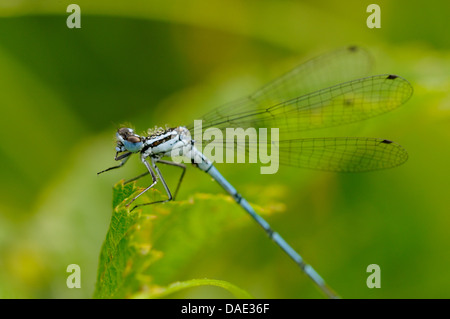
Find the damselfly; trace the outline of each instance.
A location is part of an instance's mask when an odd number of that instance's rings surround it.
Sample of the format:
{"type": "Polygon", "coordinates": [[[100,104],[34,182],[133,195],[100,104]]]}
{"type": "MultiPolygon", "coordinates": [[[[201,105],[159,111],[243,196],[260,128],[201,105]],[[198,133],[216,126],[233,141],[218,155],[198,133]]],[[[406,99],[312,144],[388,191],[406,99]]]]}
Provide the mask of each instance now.
{"type": "MultiPolygon", "coordinates": [[[[175,199],[187,166],[179,162],[163,160],[177,154],[186,158],[201,170],[209,174],[264,230],[273,241],[291,258],[297,263],[300,267],[329,298],[338,297],[322,278],[278,233],[274,232],[270,226],[219,172],[210,160],[196,146],[195,141],[191,137],[191,130],[204,130],[213,127],[223,130],[230,128],[278,128],[282,137],[275,146],[279,152],[279,163],[285,165],[340,172],[359,172],[394,167],[406,161],[408,154],[400,145],[386,139],[358,137],[302,138],[291,138],[305,130],[334,126],[363,120],[391,110],[406,102],[412,94],[412,86],[403,78],[390,74],[367,76],[368,69],[371,63],[369,55],[359,47],[349,47],[332,52],[311,60],[299,66],[245,98],[216,109],[205,115],[201,121],[196,121],[195,125],[153,130],[145,135],[137,135],[133,129],[122,127],[116,132],[117,141],[115,161],[121,161],[119,165],[106,169],[98,174],[123,166],[132,154],[139,153],[141,161],[148,171],[128,181],[133,181],[149,173],[153,182],[127,203],[127,207],[157,183],[158,178],[164,187],[168,197],[164,200],[136,205],[133,209],[139,206],[166,202],[175,199]],[[176,189],[173,196],[158,167],[158,163],[177,166],[183,169],[176,189]]],[[[241,145],[235,140],[235,147],[243,147],[248,151],[252,145],[241,145]]]]}

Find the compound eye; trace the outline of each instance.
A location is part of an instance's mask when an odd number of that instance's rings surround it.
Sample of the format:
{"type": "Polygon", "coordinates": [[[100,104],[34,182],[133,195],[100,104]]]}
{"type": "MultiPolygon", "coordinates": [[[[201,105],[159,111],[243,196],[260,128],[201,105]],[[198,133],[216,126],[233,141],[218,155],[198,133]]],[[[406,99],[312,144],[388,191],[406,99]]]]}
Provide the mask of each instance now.
{"type": "Polygon", "coordinates": [[[127,141],[132,143],[136,143],[140,142],[140,138],[136,136],[132,135],[127,137],[127,141]]]}
{"type": "Polygon", "coordinates": [[[129,135],[134,133],[134,131],[132,129],[123,127],[118,130],[118,134],[122,136],[123,137],[127,137],[129,135]]]}

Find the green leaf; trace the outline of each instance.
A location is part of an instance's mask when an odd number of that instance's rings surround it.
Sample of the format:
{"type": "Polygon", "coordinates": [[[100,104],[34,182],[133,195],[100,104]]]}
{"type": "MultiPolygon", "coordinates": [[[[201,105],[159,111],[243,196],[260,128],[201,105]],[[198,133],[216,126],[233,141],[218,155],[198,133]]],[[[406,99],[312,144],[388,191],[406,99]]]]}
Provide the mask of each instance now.
{"type": "MultiPolygon", "coordinates": [[[[207,243],[209,238],[225,227],[229,227],[236,220],[230,212],[230,206],[235,204],[226,196],[216,196],[197,194],[188,200],[157,205],[151,205],[130,211],[133,206],[128,207],[124,206],[142,190],[133,183],[124,185],[122,181],[114,187],[113,202],[114,209],[110,225],[105,241],[101,250],[94,298],[161,298],[184,289],[201,286],[217,286],[225,289],[238,298],[252,298],[249,293],[225,281],[209,279],[195,279],[183,281],[173,280],[190,259],[207,243]],[[203,227],[203,222],[205,217],[210,227],[203,227]]],[[[145,202],[156,200],[162,196],[157,190],[150,190],[145,202]]]]}

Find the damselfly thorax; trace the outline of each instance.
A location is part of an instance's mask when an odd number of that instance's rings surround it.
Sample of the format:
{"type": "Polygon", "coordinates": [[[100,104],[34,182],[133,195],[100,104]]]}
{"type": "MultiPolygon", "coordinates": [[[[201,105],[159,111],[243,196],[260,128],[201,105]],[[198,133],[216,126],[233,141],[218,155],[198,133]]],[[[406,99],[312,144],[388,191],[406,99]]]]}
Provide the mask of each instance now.
{"type": "Polygon", "coordinates": [[[175,128],[161,129],[153,134],[143,138],[143,144],[142,148],[140,152],[142,157],[171,157],[177,155],[181,156],[185,152],[189,152],[193,144],[189,130],[184,127],[180,126],[175,128]],[[176,151],[179,154],[175,154],[176,151]]]}
{"type": "Polygon", "coordinates": [[[116,159],[120,152],[139,153],[142,161],[145,161],[148,157],[153,161],[159,161],[165,157],[176,161],[176,163],[186,162],[194,164],[198,164],[201,169],[212,163],[195,147],[195,142],[191,137],[190,131],[185,127],[179,126],[174,128],[157,128],[149,131],[151,134],[147,136],[140,136],[136,134],[132,128],[120,128],[117,132],[117,136],[116,159]]]}

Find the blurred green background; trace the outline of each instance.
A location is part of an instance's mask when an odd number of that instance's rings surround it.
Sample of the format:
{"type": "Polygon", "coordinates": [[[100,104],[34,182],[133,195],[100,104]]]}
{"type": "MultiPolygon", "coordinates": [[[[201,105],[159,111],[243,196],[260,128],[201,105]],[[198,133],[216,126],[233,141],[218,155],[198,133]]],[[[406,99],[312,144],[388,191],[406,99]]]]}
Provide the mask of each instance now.
{"type": "MultiPolygon", "coordinates": [[[[156,125],[180,125],[214,107],[247,94],[306,59],[343,46],[356,44],[368,49],[376,60],[374,73],[400,74],[411,82],[415,91],[412,99],[399,109],[371,120],[327,131],[328,136],[365,136],[391,139],[403,145],[409,152],[409,161],[396,169],[360,174],[335,174],[282,167],[276,175],[259,175],[259,167],[223,164],[218,167],[248,200],[259,205],[283,204],[285,211],[266,217],[274,228],[303,255],[341,296],[351,298],[450,298],[450,179],[450,44],[448,16],[450,1],[377,1],[381,8],[381,29],[369,29],[366,25],[368,1],[283,1],[271,0],[235,1],[200,0],[194,1],[75,1],[81,8],[81,29],[69,29],[66,25],[68,1],[0,0],[0,98],[2,140],[0,144],[0,298],[91,298],[94,289],[100,248],[109,225],[113,183],[143,171],[138,159],[130,160],[127,168],[97,177],[97,172],[114,164],[114,133],[120,123],[130,122],[140,131],[156,125]],[[66,267],[74,263],[80,265],[82,272],[82,289],[68,289],[66,267]],[[368,289],[366,267],[374,263],[381,267],[381,289],[368,289]]],[[[251,221],[235,228],[218,231],[189,265],[179,265],[182,276],[174,277],[173,281],[204,277],[229,281],[259,298],[322,298],[321,294],[310,281],[251,221]]],[[[223,193],[221,189],[199,170],[189,167],[178,198],[187,199],[193,193],[223,193]]],[[[180,292],[176,297],[231,297],[228,293],[218,288],[201,287],[180,292]]],[[[175,183],[179,171],[164,167],[169,183],[175,183]]]]}

